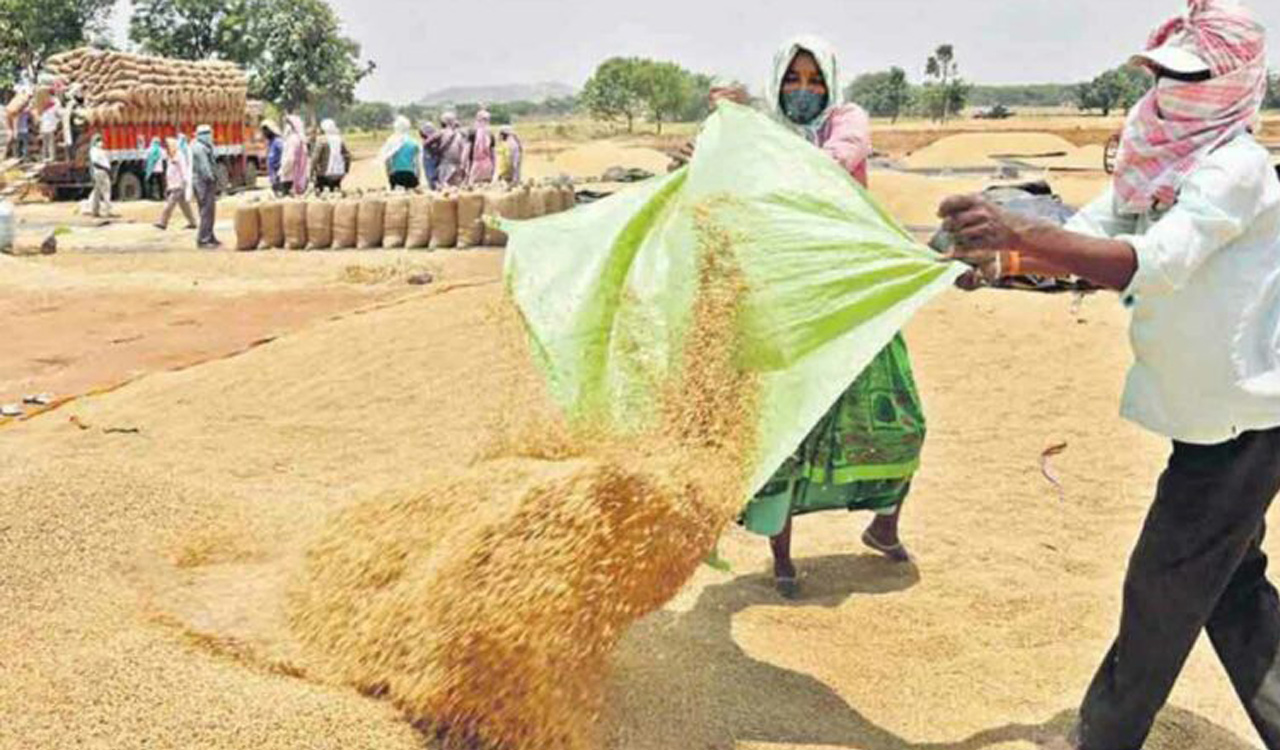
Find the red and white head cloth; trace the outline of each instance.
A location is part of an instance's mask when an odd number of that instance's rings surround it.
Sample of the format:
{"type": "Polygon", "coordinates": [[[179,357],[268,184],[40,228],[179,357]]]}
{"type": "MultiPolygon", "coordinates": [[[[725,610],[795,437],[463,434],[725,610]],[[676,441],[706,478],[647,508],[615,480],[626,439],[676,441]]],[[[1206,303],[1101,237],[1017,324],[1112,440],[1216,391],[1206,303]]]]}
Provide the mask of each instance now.
{"type": "Polygon", "coordinates": [[[1206,155],[1250,128],[1262,106],[1267,87],[1266,30],[1245,7],[1229,0],[1188,0],[1189,12],[1162,25],[1147,43],[1150,51],[1173,41],[1197,55],[1209,65],[1212,78],[1201,82],[1166,82],[1148,92],[1130,113],[1121,142],[1114,181],[1117,212],[1138,215],[1157,208],[1167,208],[1175,202],[1183,179],[1206,155]]]}

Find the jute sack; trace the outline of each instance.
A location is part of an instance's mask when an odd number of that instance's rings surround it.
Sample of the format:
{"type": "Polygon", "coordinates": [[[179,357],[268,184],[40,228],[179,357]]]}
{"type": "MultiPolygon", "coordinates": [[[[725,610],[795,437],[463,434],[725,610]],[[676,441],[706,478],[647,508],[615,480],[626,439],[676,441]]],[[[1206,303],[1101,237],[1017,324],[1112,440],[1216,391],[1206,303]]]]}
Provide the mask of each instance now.
{"type": "Polygon", "coordinates": [[[532,196],[530,187],[526,185],[516,188],[514,191],[517,214],[515,218],[522,220],[526,220],[534,217],[531,212],[532,206],[532,196]]]}
{"type": "Polygon", "coordinates": [[[358,227],[359,201],[352,199],[344,199],[335,204],[333,216],[333,234],[331,246],[336,249],[350,249],[356,246],[358,238],[358,227]]]}
{"type": "Polygon", "coordinates": [[[411,249],[419,249],[428,247],[431,239],[431,226],[432,196],[428,194],[414,194],[408,198],[409,204],[408,226],[406,236],[405,247],[411,249]]]}
{"type": "Polygon", "coordinates": [[[284,203],[283,216],[285,243],[286,250],[304,250],[307,245],[307,202],[300,200],[289,200],[284,203]]]}
{"type": "Polygon", "coordinates": [[[562,210],[571,210],[576,207],[576,192],[572,185],[563,185],[560,187],[561,193],[561,199],[562,210]]]}
{"type": "Polygon", "coordinates": [[[528,197],[528,218],[535,219],[543,216],[547,214],[547,194],[544,188],[538,187],[529,190],[528,197]]]}
{"type": "Polygon", "coordinates": [[[285,241],[283,223],[283,205],[277,201],[271,201],[260,205],[259,210],[259,215],[261,243],[265,248],[282,248],[285,241]]]}
{"type": "MultiPolygon", "coordinates": [[[[502,191],[490,191],[485,194],[484,216],[492,219],[501,218],[510,218],[510,196],[515,194],[502,191]]],[[[484,228],[484,245],[490,247],[505,247],[508,240],[507,234],[500,229],[486,221],[484,228]]]]}
{"type": "Polygon", "coordinates": [[[378,248],[382,245],[386,204],[385,199],[381,197],[366,197],[360,201],[357,228],[357,249],[364,249],[378,248]]]}
{"type": "Polygon", "coordinates": [[[458,196],[458,229],[457,248],[466,248],[482,246],[484,242],[484,229],[482,221],[485,203],[484,193],[469,191],[458,196]]]}
{"type": "Polygon", "coordinates": [[[458,237],[458,198],[456,194],[447,194],[435,198],[431,205],[431,234],[430,249],[456,248],[458,237]]]}
{"type": "Polygon", "coordinates": [[[332,246],[334,234],[333,228],[335,203],[321,199],[307,202],[306,219],[307,249],[327,249],[332,246]]]}
{"type": "Polygon", "coordinates": [[[392,248],[400,248],[405,246],[408,228],[410,207],[408,197],[401,195],[392,195],[387,199],[384,220],[383,247],[392,248]]]}
{"type": "Polygon", "coordinates": [[[249,251],[256,250],[261,240],[259,210],[256,205],[241,205],[235,210],[234,223],[236,238],[236,250],[241,251],[249,251]]]}
{"type": "Polygon", "coordinates": [[[542,188],[544,196],[544,202],[546,210],[546,215],[555,214],[562,211],[561,202],[561,194],[558,186],[546,186],[542,188]]]}

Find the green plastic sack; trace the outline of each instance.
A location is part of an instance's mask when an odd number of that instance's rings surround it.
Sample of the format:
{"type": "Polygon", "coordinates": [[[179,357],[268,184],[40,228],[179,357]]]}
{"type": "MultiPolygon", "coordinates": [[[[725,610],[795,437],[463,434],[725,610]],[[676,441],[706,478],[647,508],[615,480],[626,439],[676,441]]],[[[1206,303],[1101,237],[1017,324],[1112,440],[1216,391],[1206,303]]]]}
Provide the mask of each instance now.
{"type": "Polygon", "coordinates": [[[694,209],[714,205],[714,219],[745,238],[732,251],[749,287],[743,310],[743,366],[759,375],[760,399],[757,451],[751,470],[751,493],[762,487],[859,373],[923,304],[949,286],[963,270],[912,239],[835,160],[762,114],[725,101],[708,120],[698,138],[695,158],[686,168],[570,212],[530,222],[501,222],[510,236],[504,282],[524,321],[534,356],[547,379],[552,397],[571,415],[604,414],[622,429],[643,427],[652,416],[653,390],[677,363],[696,291],[699,247],[694,232],[694,209]]]}

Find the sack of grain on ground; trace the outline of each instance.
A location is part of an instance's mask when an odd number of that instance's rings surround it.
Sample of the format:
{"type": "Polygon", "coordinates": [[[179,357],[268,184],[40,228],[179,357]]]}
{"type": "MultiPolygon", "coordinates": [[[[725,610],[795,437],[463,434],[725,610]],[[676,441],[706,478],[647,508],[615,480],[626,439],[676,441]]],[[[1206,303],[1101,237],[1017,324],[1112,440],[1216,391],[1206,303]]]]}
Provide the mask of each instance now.
{"type": "Polygon", "coordinates": [[[517,187],[514,191],[517,213],[515,218],[519,220],[526,220],[534,217],[531,212],[532,210],[532,190],[528,185],[517,187]]]}
{"type": "Polygon", "coordinates": [[[358,218],[360,202],[355,199],[345,199],[335,203],[333,218],[333,233],[331,246],[335,249],[350,249],[356,247],[358,240],[358,218]]]}
{"type": "Polygon", "coordinates": [[[285,248],[291,250],[304,250],[307,246],[307,202],[302,200],[289,200],[284,203],[283,210],[283,219],[285,243],[285,248]]]}
{"type": "Polygon", "coordinates": [[[405,242],[405,247],[409,249],[419,249],[426,248],[430,245],[431,235],[431,212],[432,196],[428,194],[415,194],[409,197],[409,211],[408,224],[405,242]]]}
{"type": "Polygon", "coordinates": [[[547,191],[541,187],[535,187],[528,190],[527,218],[534,219],[544,216],[548,213],[547,198],[547,191]]]}
{"type": "Polygon", "coordinates": [[[383,247],[390,248],[401,248],[405,246],[408,228],[409,216],[409,197],[402,195],[393,195],[387,198],[384,218],[383,247]]]}
{"type": "Polygon", "coordinates": [[[321,199],[307,202],[306,220],[307,248],[313,250],[328,249],[332,246],[334,233],[333,229],[334,213],[335,206],[333,202],[321,199]]]}
{"type": "Polygon", "coordinates": [[[454,194],[447,194],[442,196],[438,196],[432,201],[431,212],[431,238],[430,249],[452,248],[456,247],[458,239],[458,196],[454,194]]]}
{"type": "Polygon", "coordinates": [[[361,249],[370,249],[382,247],[386,206],[386,200],[382,197],[366,197],[360,201],[357,223],[357,241],[356,248],[361,249]]]}
{"type": "Polygon", "coordinates": [[[234,225],[236,237],[236,250],[241,251],[251,251],[257,249],[261,240],[260,221],[260,214],[258,206],[250,204],[239,206],[236,210],[234,218],[234,225]]]}
{"type": "Polygon", "coordinates": [[[260,205],[259,210],[259,216],[261,243],[263,247],[278,249],[284,247],[283,205],[277,201],[271,201],[260,205]]]}
{"type": "Polygon", "coordinates": [[[458,230],[457,247],[461,249],[482,246],[484,241],[484,230],[482,220],[485,202],[484,193],[468,191],[460,195],[457,200],[458,230]]]}
{"type": "Polygon", "coordinates": [[[507,195],[504,191],[487,191],[484,195],[484,232],[483,245],[489,247],[505,247],[507,240],[506,233],[499,229],[494,222],[505,215],[503,204],[507,195]]]}
{"type": "Polygon", "coordinates": [[[572,185],[562,185],[560,189],[561,191],[561,200],[562,210],[571,210],[576,207],[576,192],[572,185]]]}

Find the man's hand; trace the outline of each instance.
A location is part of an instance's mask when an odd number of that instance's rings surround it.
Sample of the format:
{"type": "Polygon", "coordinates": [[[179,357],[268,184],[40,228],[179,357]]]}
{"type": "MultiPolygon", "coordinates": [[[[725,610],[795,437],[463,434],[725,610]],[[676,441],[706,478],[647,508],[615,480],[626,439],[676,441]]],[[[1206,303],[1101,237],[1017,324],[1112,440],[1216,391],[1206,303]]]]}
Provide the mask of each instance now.
{"type": "Polygon", "coordinates": [[[955,238],[957,258],[966,252],[981,250],[1025,250],[1027,232],[1039,223],[1033,219],[1002,209],[978,196],[955,196],[944,201],[939,210],[939,216],[944,219],[943,228],[955,238]]]}
{"type": "MultiPolygon", "coordinates": [[[[1013,254],[1022,273],[1053,276],[1075,275],[1104,288],[1123,290],[1129,285],[1137,268],[1137,258],[1133,247],[1126,241],[1091,237],[1070,231],[1050,223],[1005,210],[977,196],[956,196],[943,201],[938,214],[944,220],[943,229],[953,235],[955,246],[950,256],[980,269],[990,263],[990,251],[1003,251],[1013,254]]],[[[997,267],[996,274],[1017,275],[1018,271],[997,267]]]]}

